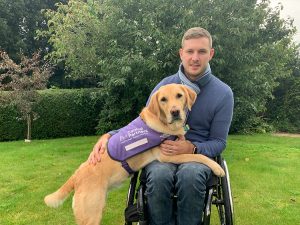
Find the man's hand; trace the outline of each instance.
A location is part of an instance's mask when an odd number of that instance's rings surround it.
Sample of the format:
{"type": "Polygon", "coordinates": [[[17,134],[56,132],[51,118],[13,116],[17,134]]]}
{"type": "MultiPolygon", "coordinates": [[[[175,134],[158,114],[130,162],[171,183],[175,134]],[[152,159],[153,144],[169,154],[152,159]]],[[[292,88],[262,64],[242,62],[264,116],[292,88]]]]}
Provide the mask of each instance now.
{"type": "Polygon", "coordinates": [[[96,164],[96,163],[101,161],[101,156],[106,150],[108,141],[111,136],[110,134],[106,134],[102,135],[94,146],[92,151],[89,156],[88,159],[89,164],[97,165],[96,164]]]}
{"type": "Polygon", "coordinates": [[[194,146],[190,141],[186,140],[184,136],[179,136],[177,140],[173,141],[169,140],[166,140],[160,145],[161,151],[164,155],[168,155],[168,156],[172,155],[183,154],[192,154],[194,151],[194,146]]]}

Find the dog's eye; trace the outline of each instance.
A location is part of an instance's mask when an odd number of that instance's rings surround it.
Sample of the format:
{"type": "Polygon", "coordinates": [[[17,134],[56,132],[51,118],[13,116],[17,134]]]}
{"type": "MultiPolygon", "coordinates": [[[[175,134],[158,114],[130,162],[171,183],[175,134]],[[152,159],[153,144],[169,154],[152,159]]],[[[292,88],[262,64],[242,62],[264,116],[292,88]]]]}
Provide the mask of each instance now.
{"type": "Polygon", "coordinates": [[[178,93],[176,96],[176,98],[181,98],[182,96],[182,94],[178,93]]]}
{"type": "Polygon", "coordinates": [[[166,102],[167,100],[167,98],[163,97],[161,99],[162,102],[166,102]]]}

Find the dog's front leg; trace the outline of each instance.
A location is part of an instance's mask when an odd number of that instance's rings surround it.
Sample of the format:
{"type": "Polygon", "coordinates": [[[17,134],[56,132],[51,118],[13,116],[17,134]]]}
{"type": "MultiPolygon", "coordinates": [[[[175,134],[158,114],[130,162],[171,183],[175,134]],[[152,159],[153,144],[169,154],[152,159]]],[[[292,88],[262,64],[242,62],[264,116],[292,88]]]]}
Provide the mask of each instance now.
{"type": "Polygon", "coordinates": [[[168,162],[178,164],[189,162],[196,162],[204,164],[212,169],[213,173],[216,175],[221,177],[225,175],[225,173],[224,171],[218,163],[207,157],[203,155],[199,154],[183,154],[168,156],[161,153],[160,152],[158,159],[159,161],[164,162],[168,162]]]}

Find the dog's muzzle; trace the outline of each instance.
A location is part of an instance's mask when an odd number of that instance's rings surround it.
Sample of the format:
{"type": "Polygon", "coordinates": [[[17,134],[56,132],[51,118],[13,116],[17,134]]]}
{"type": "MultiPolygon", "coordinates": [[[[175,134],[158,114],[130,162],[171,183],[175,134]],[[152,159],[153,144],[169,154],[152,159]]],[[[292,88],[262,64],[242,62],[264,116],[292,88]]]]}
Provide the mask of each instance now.
{"type": "Polygon", "coordinates": [[[180,110],[171,110],[170,113],[172,117],[172,122],[182,120],[180,113],[180,110]]]}

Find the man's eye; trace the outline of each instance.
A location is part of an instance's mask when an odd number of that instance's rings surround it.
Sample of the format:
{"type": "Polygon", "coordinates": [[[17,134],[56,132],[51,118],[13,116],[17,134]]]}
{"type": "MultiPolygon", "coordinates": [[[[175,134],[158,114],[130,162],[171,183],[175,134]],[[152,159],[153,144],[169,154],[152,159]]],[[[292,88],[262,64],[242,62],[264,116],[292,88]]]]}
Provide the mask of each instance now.
{"type": "Polygon", "coordinates": [[[166,102],[167,100],[168,99],[164,97],[162,98],[161,99],[162,102],[166,102]]]}

